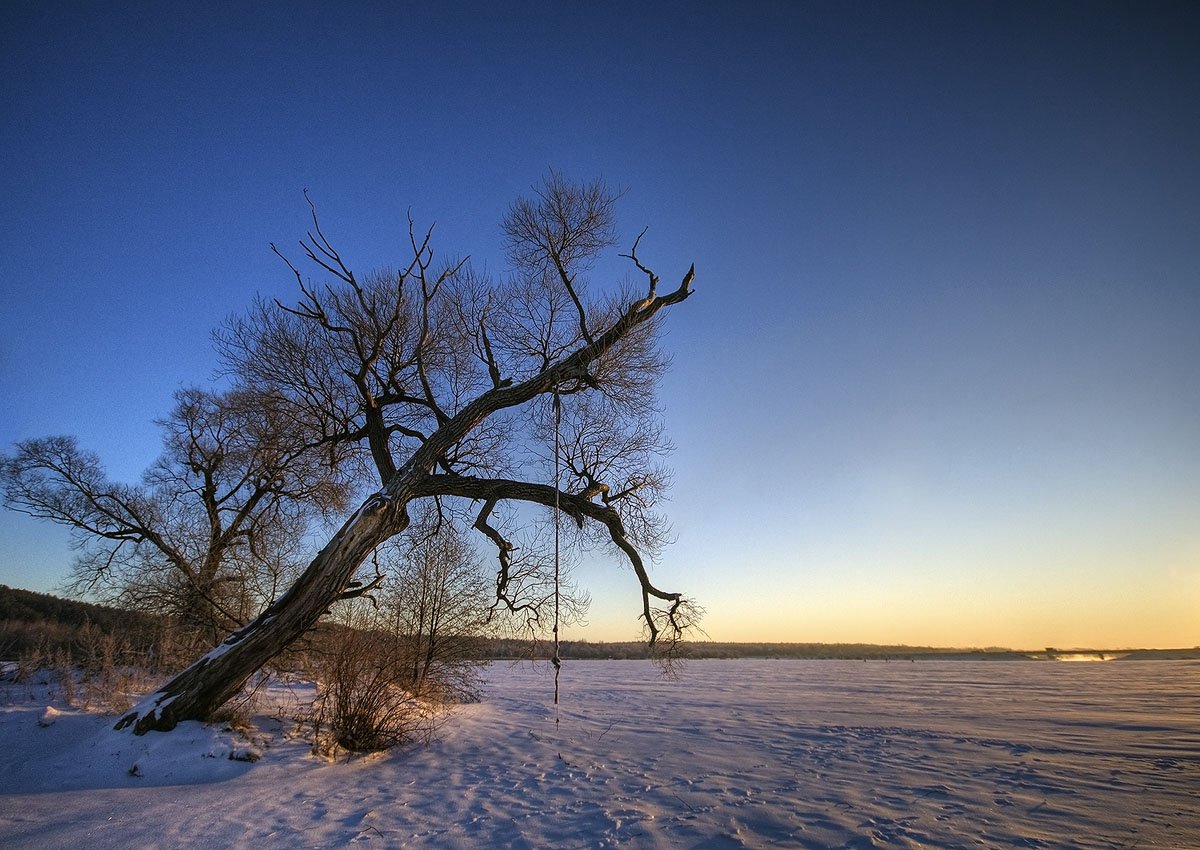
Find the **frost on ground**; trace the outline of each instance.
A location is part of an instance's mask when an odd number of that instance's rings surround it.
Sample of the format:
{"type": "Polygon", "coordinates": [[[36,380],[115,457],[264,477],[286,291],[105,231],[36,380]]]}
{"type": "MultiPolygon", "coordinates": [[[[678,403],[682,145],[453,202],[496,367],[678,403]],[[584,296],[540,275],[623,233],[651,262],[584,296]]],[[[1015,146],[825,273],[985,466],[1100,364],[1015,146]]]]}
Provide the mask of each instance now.
{"type": "Polygon", "coordinates": [[[916,848],[1200,848],[1200,665],[1195,662],[1111,662],[1107,663],[696,661],[675,681],[663,681],[648,662],[567,662],[557,724],[549,668],[528,664],[491,666],[486,701],[459,709],[431,745],[335,762],[313,758],[290,724],[266,709],[247,732],[193,724],[139,738],[109,730],[113,720],[38,701],[27,685],[5,684],[0,692],[0,846],[7,848],[329,848],[353,846],[433,848],[916,848]],[[256,761],[237,759],[249,750],[262,756],[256,761]]]}

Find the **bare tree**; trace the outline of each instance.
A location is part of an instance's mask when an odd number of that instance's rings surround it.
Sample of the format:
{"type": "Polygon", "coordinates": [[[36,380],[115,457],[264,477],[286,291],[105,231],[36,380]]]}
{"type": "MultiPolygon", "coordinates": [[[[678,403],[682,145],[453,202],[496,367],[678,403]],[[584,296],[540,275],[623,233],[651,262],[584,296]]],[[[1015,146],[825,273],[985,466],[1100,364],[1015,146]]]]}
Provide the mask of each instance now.
{"type": "Polygon", "coordinates": [[[197,389],[179,390],[172,414],[161,421],[165,451],[136,486],[109,481],[97,456],[80,448],[73,437],[53,437],[20,442],[12,456],[0,458],[0,480],[8,508],[70,527],[79,554],[73,568],[72,591],[138,609],[175,616],[187,632],[209,645],[256,615],[298,573],[300,541],[314,509],[332,510],[344,504],[345,490],[285,435],[284,421],[266,399],[240,391],[219,395],[197,389]]]}
{"type": "Polygon", "coordinates": [[[671,647],[694,621],[695,611],[680,593],[661,590],[652,582],[642,552],[653,555],[669,533],[652,507],[666,481],[654,391],[665,363],[656,346],[659,316],[691,295],[692,268],[670,292],[659,292],[659,278],[639,258],[640,235],[626,256],[644,280],[644,288],[594,296],[587,280],[588,265],[614,240],[613,195],[600,183],[576,184],[552,173],[532,197],[516,201],[502,222],[514,275],[506,283],[489,280],[458,259],[435,263],[431,228],[421,233],[409,222],[409,260],[403,269],[358,278],[326,237],[316,216],[300,249],[330,281],[314,285],[285,257],[301,291],[298,303],[260,302],[246,317],[230,322],[218,339],[225,361],[246,389],[276,399],[288,418],[307,429],[306,445],[325,447],[334,462],[372,477],[376,488],[315,557],[297,581],[269,608],[124,716],[117,728],[169,729],[183,719],[201,719],[233,695],[255,670],[314,625],[334,601],[360,595],[375,582],[354,584],[356,572],[374,550],[409,527],[409,504],[422,498],[471,505],[473,525],[496,550],[496,599],[504,607],[517,608],[515,577],[520,561],[511,526],[502,521],[504,504],[528,503],[563,514],[581,531],[576,540],[610,547],[631,566],[642,595],[641,616],[650,643],[671,647]],[[560,405],[568,437],[557,458],[545,448],[560,405]],[[553,468],[571,470],[554,481],[553,468]]]}
{"type": "Polygon", "coordinates": [[[564,626],[581,621],[587,609],[589,598],[573,584],[569,563],[561,564],[557,583],[552,542],[533,530],[525,530],[510,570],[505,605],[496,595],[494,575],[489,576],[479,553],[468,538],[470,518],[430,500],[416,505],[418,513],[399,545],[387,544],[386,553],[378,557],[388,577],[381,607],[387,630],[396,636],[410,672],[409,685],[417,692],[453,700],[474,699],[478,692],[478,666],[483,638],[519,633],[534,638],[543,637],[551,625],[541,617],[552,611],[555,592],[560,595],[560,620],[564,626]]]}
{"type": "Polygon", "coordinates": [[[408,545],[395,553],[385,606],[390,628],[401,640],[413,690],[417,692],[440,691],[453,698],[471,698],[477,689],[473,673],[478,657],[479,639],[490,631],[489,588],[479,559],[455,524],[441,521],[432,526],[414,522],[414,526],[425,525],[420,534],[409,534],[408,545]]]}

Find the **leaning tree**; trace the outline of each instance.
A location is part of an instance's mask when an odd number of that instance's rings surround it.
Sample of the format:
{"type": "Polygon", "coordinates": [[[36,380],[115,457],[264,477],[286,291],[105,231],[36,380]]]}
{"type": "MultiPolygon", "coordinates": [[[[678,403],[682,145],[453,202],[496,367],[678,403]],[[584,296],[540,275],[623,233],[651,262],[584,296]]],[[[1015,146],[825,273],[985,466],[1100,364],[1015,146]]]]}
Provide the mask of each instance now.
{"type": "Polygon", "coordinates": [[[662,311],[690,297],[694,267],[668,292],[638,254],[641,234],[624,257],[641,283],[603,293],[589,285],[588,273],[598,255],[615,242],[614,195],[600,182],[576,184],[552,172],[532,196],[516,200],[501,222],[511,269],[499,282],[472,268],[466,260],[435,261],[431,228],[421,232],[408,220],[408,260],[402,269],[357,276],[323,232],[315,211],[300,250],[327,282],[313,283],[274,245],[300,287],[297,302],[260,301],[247,315],[232,320],[216,335],[223,358],[243,390],[268,397],[306,432],[305,446],[328,451],[329,463],[354,470],[370,493],[286,592],[254,619],[141,702],[116,725],[137,732],[172,729],[180,720],[202,719],[235,694],[256,670],[316,624],[335,601],[362,595],[376,582],[355,580],[358,570],[376,548],[405,531],[414,499],[470,506],[473,527],[496,553],[496,604],[537,619],[537,595],[523,585],[529,576],[514,528],[530,514],[510,506],[532,505],[567,518],[576,543],[608,546],[630,564],[641,591],[641,619],[650,644],[672,647],[693,623],[697,611],[682,594],[662,590],[652,582],[646,563],[670,534],[655,504],[670,480],[661,458],[666,450],[654,392],[667,362],[656,345],[662,311]]]}

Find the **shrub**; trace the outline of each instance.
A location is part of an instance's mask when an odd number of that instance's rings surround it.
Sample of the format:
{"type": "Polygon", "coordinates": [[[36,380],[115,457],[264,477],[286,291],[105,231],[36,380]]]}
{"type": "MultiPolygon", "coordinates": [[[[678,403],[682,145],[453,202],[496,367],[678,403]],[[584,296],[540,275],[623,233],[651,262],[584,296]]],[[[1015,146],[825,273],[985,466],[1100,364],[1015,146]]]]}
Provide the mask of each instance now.
{"type": "Polygon", "coordinates": [[[330,631],[314,671],[319,683],[319,692],[313,707],[314,751],[332,755],[338,747],[351,752],[375,752],[413,741],[428,741],[445,713],[442,705],[411,690],[411,675],[387,633],[342,628],[330,631]]]}

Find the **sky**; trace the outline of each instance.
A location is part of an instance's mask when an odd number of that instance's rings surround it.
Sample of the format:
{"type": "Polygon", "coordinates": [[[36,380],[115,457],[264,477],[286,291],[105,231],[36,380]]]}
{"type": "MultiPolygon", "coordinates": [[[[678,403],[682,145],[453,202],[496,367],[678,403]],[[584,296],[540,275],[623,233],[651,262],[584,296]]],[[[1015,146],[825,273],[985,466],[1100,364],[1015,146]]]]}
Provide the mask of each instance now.
{"type": "MultiPolygon", "coordinates": [[[[502,272],[501,215],[552,168],[624,189],[618,213],[624,248],[648,225],[639,253],[668,282],[696,263],[695,296],[670,311],[664,343],[673,360],[661,397],[676,479],[668,509],[677,539],[654,568],[659,584],[697,598],[711,639],[1052,647],[1200,645],[1200,21],[1196,3],[511,3],[501,16],[491,4],[152,4],[47,2],[8,10],[0,49],[0,452],[29,437],[75,434],[117,480],[136,481],[161,448],[156,425],[176,389],[213,381],[212,329],[260,295],[290,298],[295,282],[267,246],[295,244],[307,228],[304,188],[319,205],[326,231],[357,270],[393,264],[402,257],[407,214],[437,225],[436,248],[502,272]]],[[[0,583],[51,593],[63,585],[72,557],[66,530],[0,510],[0,583]]],[[[636,639],[637,584],[624,564],[587,562],[578,577],[594,596],[589,624],[566,637],[636,639]]],[[[617,259],[595,270],[625,275],[617,259]]]]}

